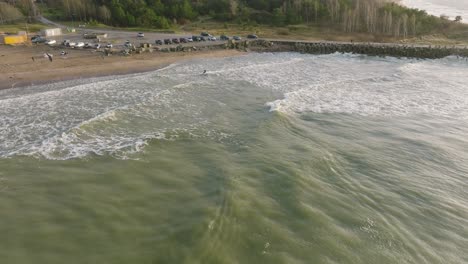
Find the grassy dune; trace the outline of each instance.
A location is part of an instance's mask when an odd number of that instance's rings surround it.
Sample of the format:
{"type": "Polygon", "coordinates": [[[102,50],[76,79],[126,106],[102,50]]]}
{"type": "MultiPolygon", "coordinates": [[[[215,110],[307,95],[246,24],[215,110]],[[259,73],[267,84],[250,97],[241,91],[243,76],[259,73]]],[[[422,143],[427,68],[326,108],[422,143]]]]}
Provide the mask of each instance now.
{"type": "Polygon", "coordinates": [[[43,29],[48,27],[49,26],[37,23],[29,24],[31,23],[25,24],[27,23],[17,23],[13,24],[0,24],[0,32],[11,33],[16,33],[19,31],[37,32],[43,29]]]}
{"type": "Polygon", "coordinates": [[[276,27],[264,25],[228,23],[221,23],[211,20],[203,20],[185,25],[180,27],[179,30],[190,32],[197,32],[207,31],[215,35],[219,35],[223,34],[244,36],[248,34],[256,34],[264,38],[302,40],[317,40],[340,41],[377,42],[390,42],[413,43],[447,45],[455,44],[464,45],[468,45],[468,28],[463,25],[447,28],[446,33],[433,34],[414,37],[409,37],[405,39],[371,34],[367,33],[346,33],[332,27],[325,25],[314,24],[310,25],[297,25],[282,27],[276,27]]]}

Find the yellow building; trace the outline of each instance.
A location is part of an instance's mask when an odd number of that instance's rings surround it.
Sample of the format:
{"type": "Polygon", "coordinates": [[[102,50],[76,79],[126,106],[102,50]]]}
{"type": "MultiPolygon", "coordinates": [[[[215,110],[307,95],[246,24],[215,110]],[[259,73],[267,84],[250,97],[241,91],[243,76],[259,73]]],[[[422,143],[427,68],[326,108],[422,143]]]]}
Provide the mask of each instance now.
{"type": "Polygon", "coordinates": [[[17,44],[22,44],[26,42],[27,40],[27,35],[7,35],[3,36],[3,43],[6,44],[12,45],[17,44]]]}

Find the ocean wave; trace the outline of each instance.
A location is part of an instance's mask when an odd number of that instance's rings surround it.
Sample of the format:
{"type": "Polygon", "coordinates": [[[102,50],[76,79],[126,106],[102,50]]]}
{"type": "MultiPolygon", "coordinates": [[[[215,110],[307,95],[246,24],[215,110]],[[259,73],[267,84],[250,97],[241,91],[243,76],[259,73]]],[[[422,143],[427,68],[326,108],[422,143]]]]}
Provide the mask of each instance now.
{"type": "Polygon", "coordinates": [[[248,115],[245,109],[259,103],[261,108],[265,103],[270,110],[291,114],[311,112],[320,113],[341,113],[368,116],[402,116],[420,114],[441,115],[451,117],[468,117],[468,92],[465,88],[467,64],[454,58],[447,58],[439,60],[388,59],[349,54],[334,54],[317,56],[292,53],[254,54],[235,58],[200,60],[177,64],[154,72],[80,82],[72,81],[21,90],[13,89],[0,93],[0,157],[10,157],[16,155],[42,156],[51,159],[81,158],[91,154],[123,157],[129,153],[138,153],[152,140],[171,139],[168,134],[188,133],[197,136],[223,140],[234,130],[233,119],[237,114],[248,115]],[[199,74],[205,69],[209,72],[206,76],[199,74]]]}

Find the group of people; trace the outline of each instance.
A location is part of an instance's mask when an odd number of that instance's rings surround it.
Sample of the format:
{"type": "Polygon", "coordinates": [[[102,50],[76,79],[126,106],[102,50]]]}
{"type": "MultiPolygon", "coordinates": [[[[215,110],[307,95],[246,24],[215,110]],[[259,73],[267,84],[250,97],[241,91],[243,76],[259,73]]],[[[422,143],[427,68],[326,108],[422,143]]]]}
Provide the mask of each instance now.
{"type": "MultiPolygon", "coordinates": [[[[49,59],[50,62],[54,61],[53,60],[53,54],[51,54],[47,52],[43,54],[43,57],[49,59]]],[[[68,52],[66,51],[61,51],[60,55],[63,56],[69,55],[68,54],[68,52]]],[[[35,60],[34,55],[32,58],[31,56],[33,63],[35,60]]]]}

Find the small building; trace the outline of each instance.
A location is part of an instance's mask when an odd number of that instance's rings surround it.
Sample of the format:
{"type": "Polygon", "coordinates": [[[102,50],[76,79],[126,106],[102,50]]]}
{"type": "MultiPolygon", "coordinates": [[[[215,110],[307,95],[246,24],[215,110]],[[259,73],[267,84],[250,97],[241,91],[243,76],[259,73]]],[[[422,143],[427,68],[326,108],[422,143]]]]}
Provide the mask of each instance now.
{"type": "Polygon", "coordinates": [[[41,30],[41,35],[45,37],[59,36],[62,35],[62,31],[61,28],[52,28],[50,29],[45,29],[41,30]]]}
{"type": "Polygon", "coordinates": [[[4,40],[5,34],[0,34],[0,44],[4,44],[4,40]]]}

